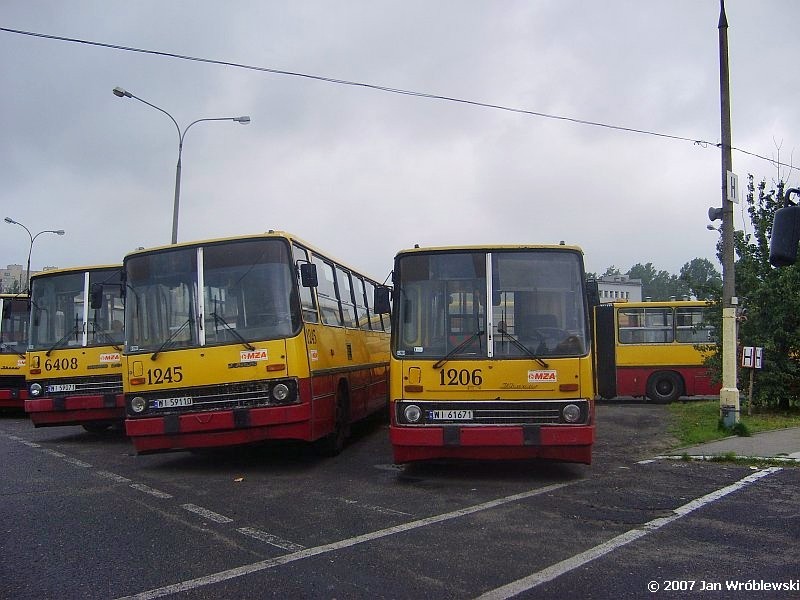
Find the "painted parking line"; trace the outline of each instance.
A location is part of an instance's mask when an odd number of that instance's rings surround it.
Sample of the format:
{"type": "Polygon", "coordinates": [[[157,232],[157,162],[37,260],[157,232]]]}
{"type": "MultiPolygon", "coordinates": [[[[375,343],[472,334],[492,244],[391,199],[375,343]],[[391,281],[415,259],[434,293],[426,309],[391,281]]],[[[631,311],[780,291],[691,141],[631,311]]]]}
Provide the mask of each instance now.
{"type": "Polygon", "coordinates": [[[151,487],[144,484],[136,483],[132,483],[129,487],[145,493],[155,497],[164,499],[168,499],[174,497],[170,494],[151,487]]]}
{"type": "Polygon", "coordinates": [[[417,520],[316,547],[306,549],[193,579],[139,593],[118,600],[148,600],[195,589],[248,575],[304,559],[351,547],[360,544],[436,524],[494,508],[557,490],[578,483],[574,481],[565,483],[555,484],[486,502],[450,512],[417,520]]]}
{"type": "Polygon", "coordinates": [[[190,503],[180,505],[183,509],[196,514],[216,523],[229,523],[233,522],[233,519],[210,510],[190,503]]]}
{"type": "Polygon", "coordinates": [[[687,515],[695,510],[718,500],[753,483],[762,478],[781,470],[781,467],[772,467],[752,474],[730,485],[705,495],[674,509],[672,515],[652,520],[637,528],[625,532],[599,545],[550,566],[540,571],[479,596],[476,600],[501,600],[510,598],[556,578],[620,548],[635,540],[645,536],[674,521],[687,515]]]}
{"type": "Polygon", "coordinates": [[[243,527],[236,530],[246,536],[247,536],[252,538],[291,552],[295,552],[305,549],[305,547],[299,544],[294,543],[263,531],[253,528],[243,527]]]}

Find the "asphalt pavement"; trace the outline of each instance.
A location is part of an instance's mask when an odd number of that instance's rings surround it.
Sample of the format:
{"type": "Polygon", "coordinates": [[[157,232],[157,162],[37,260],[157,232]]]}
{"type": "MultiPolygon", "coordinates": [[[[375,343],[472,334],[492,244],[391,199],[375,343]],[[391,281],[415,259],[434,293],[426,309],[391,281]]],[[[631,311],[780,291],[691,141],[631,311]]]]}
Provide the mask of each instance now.
{"type": "Polygon", "coordinates": [[[694,446],[676,449],[670,452],[669,456],[689,456],[693,458],[706,459],[721,456],[735,455],[736,457],[751,458],[760,458],[774,460],[782,460],[800,462],[800,427],[796,427],[757,433],[748,437],[734,436],[694,446]]]}

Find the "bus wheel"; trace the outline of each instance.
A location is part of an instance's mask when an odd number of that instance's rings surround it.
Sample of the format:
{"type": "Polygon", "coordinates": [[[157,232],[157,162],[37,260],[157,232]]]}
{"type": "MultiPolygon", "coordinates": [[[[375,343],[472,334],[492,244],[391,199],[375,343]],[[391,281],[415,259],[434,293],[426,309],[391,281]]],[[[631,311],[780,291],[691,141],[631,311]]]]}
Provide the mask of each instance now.
{"type": "Polygon", "coordinates": [[[668,371],[654,373],[648,380],[646,395],[649,399],[656,403],[663,404],[671,403],[679,398],[682,392],[682,382],[680,378],[676,373],[668,371]]]}
{"type": "Polygon", "coordinates": [[[323,456],[330,457],[338,455],[344,448],[350,433],[349,397],[346,385],[341,384],[337,393],[336,405],[334,421],[334,428],[331,433],[318,441],[316,448],[318,453],[323,456]]]}

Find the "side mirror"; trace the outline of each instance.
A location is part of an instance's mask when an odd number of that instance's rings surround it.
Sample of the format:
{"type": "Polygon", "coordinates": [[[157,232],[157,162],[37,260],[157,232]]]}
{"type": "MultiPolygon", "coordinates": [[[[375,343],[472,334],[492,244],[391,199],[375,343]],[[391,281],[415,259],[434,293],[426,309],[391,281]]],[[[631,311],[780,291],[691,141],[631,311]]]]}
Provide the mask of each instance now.
{"type": "Polygon", "coordinates": [[[389,314],[391,309],[390,304],[390,289],[387,287],[376,287],[374,291],[373,304],[373,309],[376,314],[389,314]]]}
{"type": "Polygon", "coordinates": [[[600,301],[599,286],[597,280],[593,279],[587,281],[586,285],[587,301],[590,308],[600,305],[600,301]]]}
{"type": "Polygon", "coordinates": [[[302,287],[318,287],[318,280],[316,266],[312,263],[304,262],[299,265],[300,269],[301,283],[302,287]]]}
{"type": "Polygon", "coordinates": [[[99,283],[94,283],[96,284],[92,284],[90,291],[90,307],[93,311],[102,308],[103,300],[103,285],[99,283]]]}
{"type": "Polygon", "coordinates": [[[797,257],[798,241],[800,241],[800,206],[792,205],[779,209],[775,212],[770,245],[769,262],[776,267],[789,266],[795,264],[797,257]]]}

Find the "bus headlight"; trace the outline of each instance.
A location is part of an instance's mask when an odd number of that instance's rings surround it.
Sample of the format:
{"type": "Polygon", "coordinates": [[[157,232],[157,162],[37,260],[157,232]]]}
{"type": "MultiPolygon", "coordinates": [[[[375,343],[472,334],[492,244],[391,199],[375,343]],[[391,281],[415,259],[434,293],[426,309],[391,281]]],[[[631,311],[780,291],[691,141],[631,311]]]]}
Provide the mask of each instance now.
{"type": "Polygon", "coordinates": [[[280,383],[272,387],[271,394],[273,399],[279,402],[283,402],[289,397],[290,391],[287,385],[280,383]]]}
{"type": "Polygon", "coordinates": [[[147,403],[145,399],[140,396],[135,396],[131,401],[131,410],[135,413],[140,413],[144,411],[147,407],[147,403]]]}
{"type": "Polygon", "coordinates": [[[581,415],[581,411],[579,407],[574,404],[567,404],[562,410],[562,414],[565,421],[569,423],[574,423],[579,420],[581,415]]]}
{"type": "Polygon", "coordinates": [[[29,389],[30,394],[32,397],[36,397],[40,396],[42,392],[42,388],[41,384],[37,383],[32,383],[29,389]]]}
{"type": "Polygon", "coordinates": [[[405,407],[403,412],[405,420],[409,423],[415,423],[419,422],[422,416],[422,412],[419,406],[412,404],[405,407]]]}

